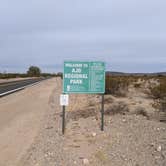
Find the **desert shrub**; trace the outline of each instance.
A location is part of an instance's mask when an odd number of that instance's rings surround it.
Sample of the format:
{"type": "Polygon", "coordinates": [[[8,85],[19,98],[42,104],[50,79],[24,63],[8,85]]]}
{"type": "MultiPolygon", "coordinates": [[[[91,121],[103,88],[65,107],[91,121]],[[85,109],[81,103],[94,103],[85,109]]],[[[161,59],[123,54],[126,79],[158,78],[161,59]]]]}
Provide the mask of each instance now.
{"type": "Polygon", "coordinates": [[[104,165],[108,162],[108,160],[107,155],[102,151],[97,151],[95,154],[95,158],[99,160],[99,162],[103,163],[101,164],[104,165]]]}
{"type": "Polygon", "coordinates": [[[162,112],[166,112],[166,98],[162,98],[164,99],[160,100],[160,109],[162,112]]]}
{"type": "Polygon", "coordinates": [[[27,74],[13,73],[0,73],[0,78],[3,79],[15,78],[22,77],[22,78],[27,77],[27,74]]]}
{"type": "Polygon", "coordinates": [[[135,83],[134,86],[136,88],[140,88],[141,87],[141,83],[135,83]]]}
{"type": "Polygon", "coordinates": [[[151,94],[155,101],[156,102],[158,103],[160,111],[166,112],[166,77],[163,77],[159,78],[159,84],[155,86],[150,88],[151,94]]]}
{"type": "Polygon", "coordinates": [[[105,110],[105,114],[109,115],[110,113],[110,115],[113,114],[113,115],[116,114],[126,114],[126,112],[129,112],[129,109],[126,103],[122,102],[118,102],[114,104],[113,104],[107,109],[105,110]]]}
{"type": "Polygon", "coordinates": [[[147,110],[146,112],[145,108],[141,107],[137,107],[136,109],[136,113],[137,115],[141,115],[147,117],[148,117],[147,110]]]}
{"type": "Polygon", "coordinates": [[[126,77],[106,76],[106,94],[110,94],[120,96],[125,96],[126,93],[128,89],[129,83],[130,82],[129,78],[126,77]]]}
{"type": "Polygon", "coordinates": [[[159,84],[155,86],[150,88],[151,93],[153,97],[153,98],[158,99],[162,99],[166,98],[166,78],[161,78],[163,79],[159,79],[159,84]]]}
{"type": "Polygon", "coordinates": [[[126,92],[128,91],[128,87],[132,84],[134,84],[135,89],[136,88],[140,88],[141,87],[141,83],[138,82],[141,81],[149,80],[152,78],[150,77],[131,75],[118,76],[106,75],[106,88],[105,90],[106,94],[110,94],[120,96],[125,96],[126,92]]]}

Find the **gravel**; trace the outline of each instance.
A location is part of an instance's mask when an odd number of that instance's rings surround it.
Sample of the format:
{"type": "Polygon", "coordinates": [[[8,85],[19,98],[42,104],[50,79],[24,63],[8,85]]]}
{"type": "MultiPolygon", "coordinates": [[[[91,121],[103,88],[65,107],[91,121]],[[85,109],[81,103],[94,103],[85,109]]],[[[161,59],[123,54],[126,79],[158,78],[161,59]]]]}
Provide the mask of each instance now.
{"type": "Polygon", "coordinates": [[[49,100],[50,108],[47,112],[44,119],[43,124],[37,138],[36,139],[26,155],[22,159],[20,163],[25,166],[71,166],[75,165],[80,166],[84,165],[97,166],[166,166],[166,123],[162,123],[154,120],[147,120],[146,117],[139,114],[105,114],[105,125],[104,132],[100,131],[100,106],[95,103],[98,99],[98,96],[96,96],[93,104],[91,99],[90,107],[95,111],[90,111],[90,117],[83,114],[80,117],[75,111],[82,111],[87,110],[90,98],[94,97],[84,95],[70,96],[70,105],[73,105],[66,112],[70,115],[67,120],[65,135],[62,135],[61,130],[61,108],[59,105],[59,97],[61,90],[61,82],[57,79],[56,87],[52,93],[49,100]],[[84,106],[80,104],[84,102],[84,106]]]}

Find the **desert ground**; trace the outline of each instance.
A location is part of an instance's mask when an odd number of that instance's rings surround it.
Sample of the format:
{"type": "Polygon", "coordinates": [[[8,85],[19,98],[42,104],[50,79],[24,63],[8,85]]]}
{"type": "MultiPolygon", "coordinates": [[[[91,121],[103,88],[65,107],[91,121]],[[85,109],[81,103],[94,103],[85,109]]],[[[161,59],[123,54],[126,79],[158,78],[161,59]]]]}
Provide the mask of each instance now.
{"type": "Polygon", "coordinates": [[[73,94],[69,96],[69,106],[66,107],[66,128],[64,136],[62,133],[62,109],[59,103],[59,98],[62,91],[62,82],[61,78],[57,77],[42,82],[34,86],[2,98],[0,98],[0,166],[80,166],[84,165],[95,166],[166,166],[166,122],[160,122],[159,110],[154,107],[154,100],[146,93],[146,82],[139,89],[131,85],[127,91],[125,96],[121,96],[105,95],[105,104],[104,131],[100,130],[101,120],[100,122],[101,99],[101,95],[79,95],[73,94]]]}

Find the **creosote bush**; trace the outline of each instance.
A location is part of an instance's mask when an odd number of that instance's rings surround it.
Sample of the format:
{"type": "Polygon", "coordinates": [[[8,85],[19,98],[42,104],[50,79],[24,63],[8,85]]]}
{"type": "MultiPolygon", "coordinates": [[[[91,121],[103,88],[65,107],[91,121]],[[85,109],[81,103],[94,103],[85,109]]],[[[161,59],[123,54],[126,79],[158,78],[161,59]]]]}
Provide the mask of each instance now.
{"type": "Polygon", "coordinates": [[[125,113],[129,112],[129,109],[126,103],[119,101],[121,102],[117,102],[111,105],[109,108],[105,110],[105,114],[108,115],[123,114],[127,114],[125,113]]]}
{"type": "Polygon", "coordinates": [[[162,99],[166,97],[166,77],[161,78],[159,80],[159,84],[155,86],[150,88],[152,96],[156,99],[162,99]]]}
{"type": "Polygon", "coordinates": [[[159,78],[159,84],[155,86],[150,88],[151,94],[155,101],[157,101],[159,104],[160,110],[166,112],[166,77],[163,77],[159,78]]]}
{"type": "Polygon", "coordinates": [[[136,88],[140,88],[141,87],[141,83],[135,83],[134,86],[136,88]]]}
{"type": "Polygon", "coordinates": [[[106,78],[106,94],[111,94],[117,96],[125,96],[127,91],[128,91],[128,86],[129,86],[131,82],[135,81],[135,79],[125,76],[113,76],[107,75],[106,78]]]}

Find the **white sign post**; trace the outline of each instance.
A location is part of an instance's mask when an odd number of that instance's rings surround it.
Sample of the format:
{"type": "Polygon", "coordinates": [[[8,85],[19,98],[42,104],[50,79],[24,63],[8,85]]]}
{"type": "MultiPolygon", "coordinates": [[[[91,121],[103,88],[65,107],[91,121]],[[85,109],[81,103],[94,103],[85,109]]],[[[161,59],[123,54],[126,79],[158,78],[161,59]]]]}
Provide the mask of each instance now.
{"type": "Polygon", "coordinates": [[[67,94],[61,94],[60,97],[60,105],[61,105],[63,110],[62,111],[62,132],[64,135],[65,129],[65,106],[68,106],[69,102],[69,95],[67,94]]]}

